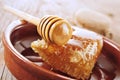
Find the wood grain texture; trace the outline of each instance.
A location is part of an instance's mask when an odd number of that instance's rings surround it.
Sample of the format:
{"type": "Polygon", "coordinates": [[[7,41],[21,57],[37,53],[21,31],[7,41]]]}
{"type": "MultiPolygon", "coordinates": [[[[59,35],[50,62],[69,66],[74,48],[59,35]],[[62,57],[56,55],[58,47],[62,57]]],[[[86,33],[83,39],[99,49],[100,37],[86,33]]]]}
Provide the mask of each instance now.
{"type": "Polygon", "coordinates": [[[118,0],[86,0],[53,0],[55,1],[47,0],[0,0],[0,80],[15,80],[15,79],[8,70],[5,65],[4,60],[3,50],[2,39],[2,35],[5,29],[11,22],[15,20],[20,19],[20,18],[11,14],[7,12],[2,9],[3,5],[3,4],[8,5],[14,7],[18,9],[26,12],[37,17],[41,17],[48,14],[51,15],[57,15],[66,19],[72,24],[74,25],[74,15],[76,11],[82,8],[89,8],[100,12],[104,14],[109,16],[111,18],[112,22],[110,26],[111,30],[113,33],[113,40],[118,43],[120,44],[120,13],[120,1],[118,0]]]}

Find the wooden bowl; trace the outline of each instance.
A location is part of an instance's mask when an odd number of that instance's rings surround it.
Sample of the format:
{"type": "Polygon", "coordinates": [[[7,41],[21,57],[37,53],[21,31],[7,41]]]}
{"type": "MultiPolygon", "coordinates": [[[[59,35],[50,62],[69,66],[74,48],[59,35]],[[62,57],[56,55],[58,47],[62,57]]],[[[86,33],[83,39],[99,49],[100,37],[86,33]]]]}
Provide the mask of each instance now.
{"type": "MultiPolygon", "coordinates": [[[[34,25],[22,20],[18,20],[11,23],[6,29],[4,33],[2,38],[4,46],[4,56],[5,62],[8,68],[15,77],[19,80],[64,80],[75,79],[70,76],[66,74],[56,70],[51,67],[44,62],[38,54],[34,53],[32,49],[30,47],[30,43],[33,41],[39,39],[37,38],[41,39],[41,38],[38,34],[35,26],[34,25]]],[[[120,72],[118,69],[120,66],[120,46],[118,45],[114,42],[104,37],[104,44],[101,55],[100,56],[97,61],[97,62],[89,79],[105,79],[107,80],[114,79],[117,77],[119,77],[120,72]]]]}

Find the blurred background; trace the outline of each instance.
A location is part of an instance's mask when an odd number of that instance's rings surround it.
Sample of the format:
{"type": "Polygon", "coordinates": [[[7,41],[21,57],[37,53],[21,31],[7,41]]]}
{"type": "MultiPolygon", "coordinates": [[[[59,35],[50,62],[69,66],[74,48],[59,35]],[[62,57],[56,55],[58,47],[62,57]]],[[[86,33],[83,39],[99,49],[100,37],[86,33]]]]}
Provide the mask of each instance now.
{"type": "Polygon", "coordinates": [[[112,32],[113,37],[111,39],[117,43],[120,44],[120,0],[53,0],[55,1],[51,0],[0,0],[0,54],[0,76],[2,75],[1,71],[2,72],[4,67],[3,52],[2,38],[2,34],[7,26],[13,21],[15,20],[22,19],[10,13],[5,11],[2,9],[3,5],[7,5],[18,9],[28,13],[32,15],[40,18],[45,15],[49,14],[50,15],[56,15],[64,18],[68,20],[72,25],[76,25],[78,26],[75,22],[75,13],[81,9],[86,8],[88,8],[92,10],[97,11],[107,16],[111,19],[110,27],[110,31],[112,32]]]}
{"type": "Polygon", "coordinates": [[[61,1],[57,0],[52,1],[50,0],[0,0],[0,29],[1,27],[0,32],[0,46],[1,44],[1,37],[2,33],[7,26],[13,21],[19,19],[20,19],[20,18],[10,13],[3,10],[2,8],[3,4],[6,5],[8,5],[18,9],[26,12],[34,16],[42,18],[41,17],[48,14],[51,15],[56,15],[64,18],[68,20],[72,25],[77,25],[73,22],[75,21],[74,17],[75,13],[81,9],[86,8],[88,8],[92,10],[97,11],[103,14],[104,14],[110,18],[112,22],[110,24],[111,31],[113,34],[113,38],[111,39],[120,44],[120,34],[119,36],[120,32],[120,1],[118,0],[59,0],[61,1]]]}

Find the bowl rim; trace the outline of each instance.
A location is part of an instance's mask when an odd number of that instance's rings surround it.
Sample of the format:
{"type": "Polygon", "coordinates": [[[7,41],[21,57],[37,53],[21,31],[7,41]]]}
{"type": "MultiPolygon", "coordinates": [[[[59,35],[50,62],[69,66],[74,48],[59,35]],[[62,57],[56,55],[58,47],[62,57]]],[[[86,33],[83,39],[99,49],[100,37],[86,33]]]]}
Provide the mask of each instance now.
{"type": "Polygon", "coordinates": [[[23,23],[19,20],[16,21],[14,21],[9,25],[8,26],[5,30],[3,34],[3,42],[4,44],[4,40],[8,45],[8,47],[12,52],[12,54],[13,52],[15,56],[16,55],[18,58],[23,59],[27,61],[30,61],[24,57],[23,56],[19,54],[19,52],[15,49],[10,40],[11,32],[12,34],[13,29],[23,23]],[[16,53],[17,54],[15,54],[15,53],[16,53]]]}

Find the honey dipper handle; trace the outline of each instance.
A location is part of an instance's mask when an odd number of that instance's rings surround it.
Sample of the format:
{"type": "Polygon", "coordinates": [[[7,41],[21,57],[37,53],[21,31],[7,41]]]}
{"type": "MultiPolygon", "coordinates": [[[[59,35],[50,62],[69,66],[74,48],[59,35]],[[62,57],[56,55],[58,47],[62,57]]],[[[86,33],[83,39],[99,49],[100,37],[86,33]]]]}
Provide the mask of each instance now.
{"type": "Polygon", "coordinates": [[[32,16],[26,13],[16,9],[9,6],[4,6],[3,8],[8,11],[20,17],[33,24],[37,26],[39,24],[40,20],[39,18],[32,16]]]}

